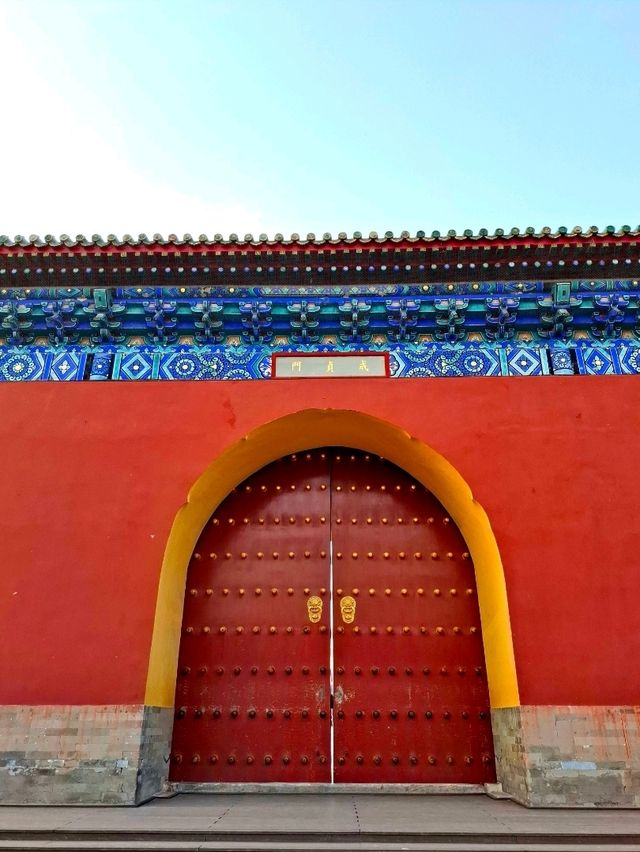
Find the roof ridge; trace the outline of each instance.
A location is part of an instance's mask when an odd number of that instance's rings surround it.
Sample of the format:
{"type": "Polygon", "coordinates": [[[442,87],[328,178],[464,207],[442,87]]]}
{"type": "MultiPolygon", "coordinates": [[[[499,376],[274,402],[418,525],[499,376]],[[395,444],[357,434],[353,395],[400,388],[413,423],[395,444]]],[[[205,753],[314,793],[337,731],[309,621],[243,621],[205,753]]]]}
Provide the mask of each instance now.
{"type": "Polygon", "coordinates": [[[248,232],[242,237],[232,231],[227,238],[217,232],[213,237],[201,233],[197,238],[186,232],[181,238],[176,234],[169,234],[166,239],[162,234],[156,233],[151,237],[142,232],[138,236],[109,234],[105,239],[99,234],[93,234],[90,238],[82,234],[72,237],[67,234],[56,236],[48,234],[43,237],[32,233],[29,237],[0,235],[0,246],[10,247],[90,247],[160,245],[187,246],[218,245],[308,245],[312,246],[348,244],[383,244],[387,242],[422,242],[426,243],[471,240],[509,240],[521,238],[542,239],[554,239],[573,236],[587,238],[592,236],[607,237],[640,236],[640,224],[634,229],[627,225],[617,228],[611,224],[603,228],[593,225],[586,228],[575,226],[571,229],[561,225],[554,232],[548,225],[537,231],[531,225],[521,230],[515,226],[507,232],[499,227],[492,234],[484,227],[476,233],[467,228],[460,233],[453,229],[443,232],[434,229],[428,237],[424,230],[417,230],[413,236],[406,229],[395,235],[393,231],[387,231],[382,235],[372,230],[366,237],[361,231],[354,231],[352,236],[340,231],[335,237],[328,231],[320,237],[310,231],[305,238],[294,232],[287,238],[281,233],[275,233],[272,239],[263,232],[258,237],[248,232]]]}

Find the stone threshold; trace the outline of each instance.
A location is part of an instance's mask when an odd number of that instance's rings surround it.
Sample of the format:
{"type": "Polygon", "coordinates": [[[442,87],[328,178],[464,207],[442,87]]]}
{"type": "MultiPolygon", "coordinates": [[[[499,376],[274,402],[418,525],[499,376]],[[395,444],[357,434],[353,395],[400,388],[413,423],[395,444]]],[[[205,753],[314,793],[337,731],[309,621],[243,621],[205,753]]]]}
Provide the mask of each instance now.
{"type": "MultiPolygon", "coordinates": [[[[169,793],[176,795],[180,793],[199,793],[206,794],[219,793],[242,794],[333,794],[364,795],[371,794],[408,795],[491,795],[485,784],[454,784],[438,783],[434,784],[348,783],[244,783],[209,782],[205,783],[169,783],[169,793]]],[[[160,797],[168,795],[161,792],[160,797]]]]}

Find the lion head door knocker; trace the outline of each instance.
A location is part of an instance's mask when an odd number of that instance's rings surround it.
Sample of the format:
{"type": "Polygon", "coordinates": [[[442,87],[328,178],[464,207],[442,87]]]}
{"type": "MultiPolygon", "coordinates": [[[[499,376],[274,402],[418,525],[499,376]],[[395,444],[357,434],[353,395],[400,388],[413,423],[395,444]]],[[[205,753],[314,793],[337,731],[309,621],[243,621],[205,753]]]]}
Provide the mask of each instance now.
{"type": "Polygon", "coordinates": [[[343,622],[349,624],[353,623],[355,619],[356,601],[354,597],[348,595],[340,598],[340,608],[343,622]]]}
{"type": "Polygon", "coordinates": [[[323,603],[322,599],[318,596],[315,595],[308,598],[307,603],[308,616],[311,623],[318,623],[321,619],[322,615],[323,603]]]}

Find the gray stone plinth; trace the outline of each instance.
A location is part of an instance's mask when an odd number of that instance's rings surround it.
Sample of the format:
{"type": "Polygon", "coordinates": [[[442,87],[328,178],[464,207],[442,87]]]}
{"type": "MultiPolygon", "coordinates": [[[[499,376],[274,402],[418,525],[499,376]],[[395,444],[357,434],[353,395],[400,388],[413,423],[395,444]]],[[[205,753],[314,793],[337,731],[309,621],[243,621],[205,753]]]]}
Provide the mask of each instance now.
{"type": "Polygon", "coordinates": [[[516,708],[502,708],[491,711],[498,777],[503,789],[517,801],[530,806],[551,807],[640,807],[640,753],[639,708],[603,706],[524,706],[516,708]]]}
{"type": "Polygon", "coordinates": [[[132,805],[149,798],[163,789],[167,778],[168,757],[173,711],[140,705],[20,706],[0,706],[0,803],[5,804],[81,804],[132,805]]]}

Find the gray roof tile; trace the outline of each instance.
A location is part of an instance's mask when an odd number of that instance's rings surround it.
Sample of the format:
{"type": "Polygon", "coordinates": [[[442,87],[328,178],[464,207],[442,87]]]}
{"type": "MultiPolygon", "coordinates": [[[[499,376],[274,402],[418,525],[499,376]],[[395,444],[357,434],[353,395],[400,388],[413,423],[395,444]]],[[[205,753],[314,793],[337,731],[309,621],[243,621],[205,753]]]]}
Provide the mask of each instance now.
{"type": "Polygon", "coordinates": [[[427,235],[425,231],[419,230],[412,236],[409,231],[403,231],[396,235],[391,231],[386,231],[381,237],[375,230],[366,235],[357,230],[350,238],[345,231],[334,236],[326,231],[319,239],[314,233],[308,233],[304,238],[295,232],[288,238],[278,232],[271,238],[263,233],[256,237],[248,232],[242,237],[233,232],[226,238],[219,233],[211,237],[201,233],[197,238],[188,233],[180,237],[176,234],[169,234],[166,238],[160,234],[155,234],[151,237],[145,234],[134,235],[124,234],[121,238],[114,234],[103,237],[99,234],[93,234],[90,238],[80,234],[73,238],[66,233],[57,237],[49,234],[42,237],[32,233],[29,237],[0,235],[0,246],[11,248],[68,247],[96,247],[101,248],[131,246],[218,246],[241,245],[251,247],[282,245],[292,245],[320,247],[324,245],[382,245],[386,243],[413,243],[417,244],[452,243],[489,240],[496,243],[527,238],[534,240],[550,240],[576,237],[586,239],[595,236],[602,238],[640,236],[640,225],[635,228],[625,225],[619,228],[609,225],[601,229],[594,225],[584,229],[578,225],[571,229],[561,226],[554,231],[546,226],[537,231],[533,227],[513,228],[507,232],[499,227],[491,234],[483,227],[476,233],[468,229],[459,234],[453,229],[444,234],[436,230],[427,235]]]}

